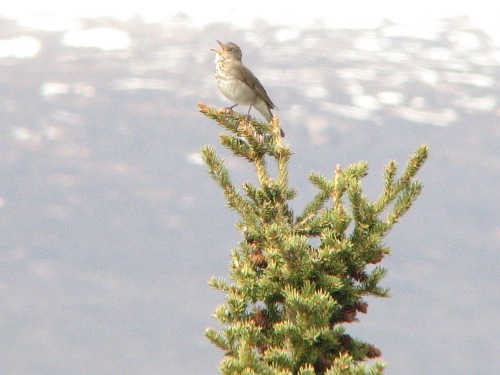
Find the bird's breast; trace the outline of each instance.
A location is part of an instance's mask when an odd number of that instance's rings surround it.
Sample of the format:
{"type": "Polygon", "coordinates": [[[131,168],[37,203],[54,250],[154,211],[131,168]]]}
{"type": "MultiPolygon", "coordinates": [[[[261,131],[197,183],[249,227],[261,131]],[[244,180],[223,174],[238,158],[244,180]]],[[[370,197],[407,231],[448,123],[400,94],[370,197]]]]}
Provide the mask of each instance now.
{"type": "Polygon", "coordinates": [[[248,105],[253,104],[257,99],[257,93],[241,80],[226,67],[222,64],[216,64],[215,76],[220,90],[228,99],[238,104],[248,105]]]}

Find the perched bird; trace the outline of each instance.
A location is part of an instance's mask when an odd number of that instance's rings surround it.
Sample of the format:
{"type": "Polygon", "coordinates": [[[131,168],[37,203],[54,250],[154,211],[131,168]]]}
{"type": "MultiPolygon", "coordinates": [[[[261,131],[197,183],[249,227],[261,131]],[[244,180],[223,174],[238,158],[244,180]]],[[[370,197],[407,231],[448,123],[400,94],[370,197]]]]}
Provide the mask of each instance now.
{"type": "MultiPolygon", "coordinates": [[[[219,89],[227,98],[236,103],[229,108],[233,109],[238,104],[245,105],[249,105],[248,115],[252,107],[256,108],[264,117],[269,123],[272,119],[271,109],[277,109],[273,102],[272,102],[262,84],[257,78],[242,62],[242,53],[240,47],[233,42],[223,43],[217,40],[220,46],[220,50],[211,49],[216,52],[215,62],[216,66],[215,75],[219,89]]],[[[280,128],[281,136],[284,137],[284,133],[280,128]]]]}

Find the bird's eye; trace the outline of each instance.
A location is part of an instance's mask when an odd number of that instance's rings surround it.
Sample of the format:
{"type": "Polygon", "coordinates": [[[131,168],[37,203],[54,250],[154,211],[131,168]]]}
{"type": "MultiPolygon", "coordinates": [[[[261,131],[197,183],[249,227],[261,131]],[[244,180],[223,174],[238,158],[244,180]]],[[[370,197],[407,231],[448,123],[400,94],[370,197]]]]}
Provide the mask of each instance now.
{"type": "Polygon", "coordinates": [[[228,48],[229,53],[230,52],[234,51],[234,48],[230,47],[231,48],[228,48]]]}

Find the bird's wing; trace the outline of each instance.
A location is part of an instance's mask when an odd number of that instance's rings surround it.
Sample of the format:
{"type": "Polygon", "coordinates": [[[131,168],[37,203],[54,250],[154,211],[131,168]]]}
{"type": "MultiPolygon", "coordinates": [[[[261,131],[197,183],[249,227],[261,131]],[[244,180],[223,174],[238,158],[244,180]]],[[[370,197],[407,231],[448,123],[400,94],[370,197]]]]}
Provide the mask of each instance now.
{"type": "Polygon", "coordinates": [[[256,76],[247,68],[244,64],[240,63],[236,72],[238,78],[250,87],[255,89],[259,97],[263,99],[268,105],[270,109],[277,109],[276,105],[272,102],[263,86],[256,76]]]}

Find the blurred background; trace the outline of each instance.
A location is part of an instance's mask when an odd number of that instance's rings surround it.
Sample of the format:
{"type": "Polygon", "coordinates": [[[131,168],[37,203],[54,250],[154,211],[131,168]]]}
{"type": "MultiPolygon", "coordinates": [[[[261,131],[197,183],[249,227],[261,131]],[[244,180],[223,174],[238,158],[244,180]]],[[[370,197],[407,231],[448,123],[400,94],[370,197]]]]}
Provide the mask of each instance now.
{"type": "Polygon", "coordinates": [[[361,322],[347,326],[348,333],[381,348],[388,374],[487,375],[499,368],[498,345],[500,209],[500,17],[488,1],[442,2],[421,1],[415,6],[387,0],[368,5],[360,1],[330,5],[315,0],[295,6],[259,1],[243,4],[226,1],[158,5],[156,1],[129,2],[103,1],[72,2],[21,0],[0,9],[0,375],[87,375],[132,374],[215,375],[222,353],[202,336],[206,326],[218,327],[211,315],[224,296],[206,285],[210,275],[226,276],[230,250],[237,247],[236,214],[226,208],[221,193],[205,171],[199,152],[200,146],[213,143],[226,158],[235,184],[255,178],[250,165],[229,155],[218,143],[219,127],[198,112],[197,101],[220,107],[232,104],[219,93],[213,77],[215,39],[237,42],[243,50],[243,59],[263,83],[274,103],[294,156],[290,167],[291,183],[299,192],[292,205],[298,213],[316,192],[306,178],[313,170],[332,177],[336,164],[346,165],[367,159],[371,170],[363,186],[372,200],[381,192],[383,165],[395,158],[402,166],[421,143],[430,145],[430,158],[419,175],[425,186],[422,196],[386,239],[394,254],[382,263],[390,272],[382,284],[392,290],[390,299],[369,299],[369,314],[359,316],[361,322]]]}

